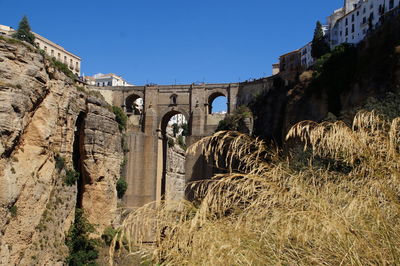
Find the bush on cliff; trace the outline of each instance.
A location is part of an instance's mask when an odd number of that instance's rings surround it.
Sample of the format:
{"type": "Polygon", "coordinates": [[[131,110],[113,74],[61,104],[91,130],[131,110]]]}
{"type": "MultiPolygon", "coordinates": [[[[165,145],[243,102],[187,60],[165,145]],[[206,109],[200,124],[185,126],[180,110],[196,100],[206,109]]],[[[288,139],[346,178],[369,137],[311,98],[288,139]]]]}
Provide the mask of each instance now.
{"type": "Polygon", "coordinates": [[[250,109],[247,107],[242,105],[237,108],[232,114],[227,114],[225,118],[224,119],[220,121],[215,132],[228,130],[231,131],[236,131],[245,132],[246,130],[245,119],[248,118],[252,117],[252,113],[250,109]]]}
{"type": "Polygon", "coordinates": [[[120,177],[117,182],[116,184],[117,196],[120,199],[122,199],[126,192],[128,185],[124,177],[120,177]]]}
{"type": "Polygon", "coordinates": [[[78,180],[80,175],[79,172],[78,172],[73,169],[67,169],[64,177],[64,181],[67,186],[71,186],[75,185],[78,180]]]}
{"type": "Polygon", "coordinates": [[[76,79],[76,75],[71,71],[67,65],[57,60],[53,57],[52,56],[49,60],[52,66],[57,69],[63,73],[68,77],[74,81],[76,79]]]}
{"type": "Polygon", "coordinates": [[[121,132],[126,129],[128,117],[127,116],[121,108],[117,106],[112,106],[112,109],[115,115],[115,120],[117,121],[119,128],[119,129],[121,132]]]}
{"type": "Polygon", "coordinates": [[[82,209],[77,208],[75,214],[75,220],[70,229],[66,237],[65,243],[69,249],[69,255],[66,260],[66,263],[71,266],[88,265],[96,265],[96,262],[95,262],[99,255],[97,248],[99,245],[99,241],[91,238],[90,234],[95,232],[95,229],[93,225],[89,223],[82,209]]]}

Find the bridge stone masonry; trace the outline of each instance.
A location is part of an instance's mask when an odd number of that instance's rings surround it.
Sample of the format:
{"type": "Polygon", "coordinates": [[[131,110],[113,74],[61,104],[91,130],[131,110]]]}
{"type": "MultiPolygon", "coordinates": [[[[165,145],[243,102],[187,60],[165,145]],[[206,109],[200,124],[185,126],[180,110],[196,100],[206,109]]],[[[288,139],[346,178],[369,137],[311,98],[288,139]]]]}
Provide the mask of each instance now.
{"type": "MultiPolygon", "coordinates": [[[[162,199],[166,192],[166,171],[168,148],[166,133],[167,122],[176,114],[183,114],[189,126],[189,136],[185,138],[188,146],[204,137],[214,133],[218,125],[219,121],[223,119],[225,115],[211,113],[212,103],[217,96],[225,96],[227,100],[227,113],[233,112],[237,105],[239,83],[222,83],[224,84],[160,85],[113,87],[90,87],[90,89],[99,91],[105,98],[107,102],[113,105],[122,107],[129,117],[126,134],[127,150],[126,178],[128,183],[128,189],[125,195],[125,200],[128,207],[139,207],[151,202],[162,199]],[[143,108],[142,112],[136,112],[132,107],[133,103],[140,97],[143,101],[143,108]]],[[[185,182],[212,177],[213,167],[205,161],[199,150],[195,155],[186,155],[185,166],[185,182]]]]}

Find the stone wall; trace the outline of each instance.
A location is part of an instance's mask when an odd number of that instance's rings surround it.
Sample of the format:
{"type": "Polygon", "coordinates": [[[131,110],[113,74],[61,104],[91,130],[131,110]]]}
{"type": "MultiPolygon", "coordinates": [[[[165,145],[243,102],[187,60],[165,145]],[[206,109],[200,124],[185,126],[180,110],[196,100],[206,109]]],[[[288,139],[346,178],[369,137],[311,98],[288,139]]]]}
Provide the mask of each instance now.
{"type": "Polygon", "coordinates": [[[185,151],[176,145],[173,147],[168,148],[167,155],[165,188],[165,200],[170,201],[178,201],[184,199],[185,193],[185,185],[186,187],[185,180],[185,151]]]}

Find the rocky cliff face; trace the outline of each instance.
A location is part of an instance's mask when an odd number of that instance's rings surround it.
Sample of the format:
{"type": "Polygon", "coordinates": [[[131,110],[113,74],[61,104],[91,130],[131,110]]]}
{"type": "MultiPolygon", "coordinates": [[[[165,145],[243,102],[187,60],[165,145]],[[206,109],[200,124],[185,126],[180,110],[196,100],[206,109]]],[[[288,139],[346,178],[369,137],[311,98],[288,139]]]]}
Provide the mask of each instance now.
{"type": "Polygon", "coordinates": [[[69,78],[51,66],[50,62],[28,45],[18,43],[5,39],[0,39],[0,265],[61,265],[68,254],[68,250],[64,243],[66,234],[73,221],[76,206],[84,208],[90,222],[97,225],[97,232],[102,233],[105,227],[116,221],[117,198],[115,185],[119,177],[122,158],[121,137],[113,113],[109,111],[103,101],[89,96],[75,86],[69,78]],[[75,169],[81,176],[76,184],[68,185],[65,179],[67,169],[75,169]],[[65,157],[65,166],[59,159],[65,157]]]}

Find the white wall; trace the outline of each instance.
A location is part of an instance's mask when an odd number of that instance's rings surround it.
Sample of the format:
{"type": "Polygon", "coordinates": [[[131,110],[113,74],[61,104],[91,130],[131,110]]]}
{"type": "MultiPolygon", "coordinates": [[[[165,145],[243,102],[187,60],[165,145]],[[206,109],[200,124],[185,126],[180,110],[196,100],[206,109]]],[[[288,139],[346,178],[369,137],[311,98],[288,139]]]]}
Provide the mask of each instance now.
{"type": "MultiPolygon", "coordinates": [[[[337,21],[333,28],[331,28],[330,37],[331,46],[332,48],[340,44],[345,43],[357,44],[364,39],[369,29],[369,22],[371,17],[372,26],[375,27],[379,24],[381,15],[379,10],[385,6],[385,12],[391,11],[389,10],[391,0],[363,0],[365,1],[360,1],[355,9],[337,21]]],[[[393,0],[393,8],[398,6],[400,0],[393,0]]]]}

